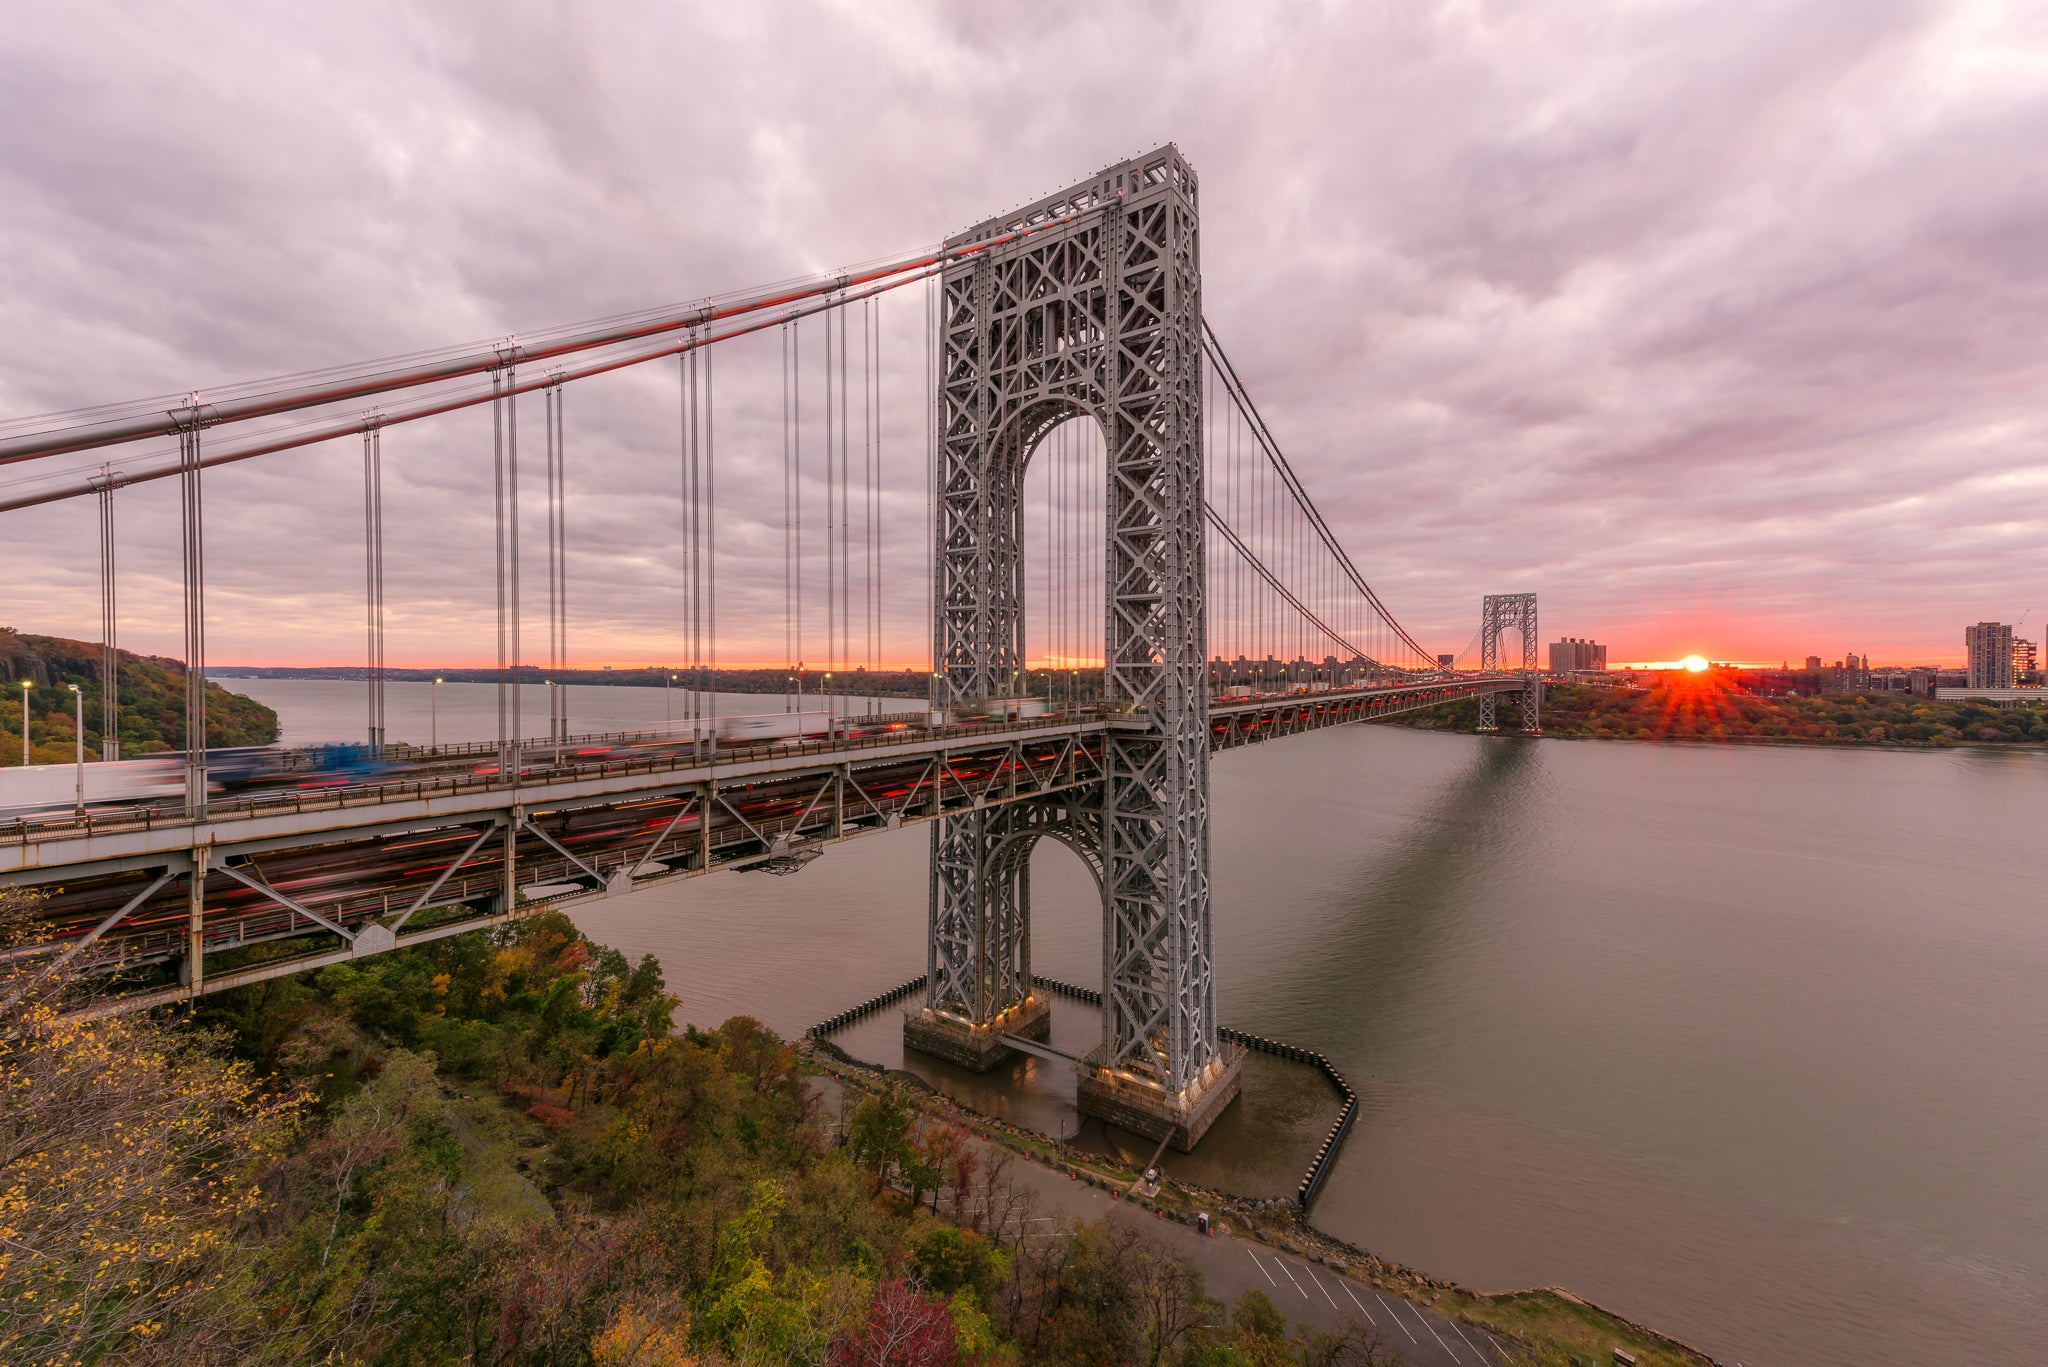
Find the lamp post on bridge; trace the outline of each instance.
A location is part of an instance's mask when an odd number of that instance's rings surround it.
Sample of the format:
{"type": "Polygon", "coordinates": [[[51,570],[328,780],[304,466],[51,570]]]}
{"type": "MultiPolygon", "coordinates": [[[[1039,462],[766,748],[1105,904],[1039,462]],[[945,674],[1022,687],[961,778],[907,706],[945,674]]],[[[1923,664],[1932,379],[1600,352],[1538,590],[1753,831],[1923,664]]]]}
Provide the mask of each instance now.
{"type": "Polygon", "coordinates": [[[76,780],[75,815],[81,819],[85,814],[85,752],[83,722],[83,693],[78,684],[66,684],[74,695],[75,707],[76,780]]]}
{"type": "Polygon", "coordinates": [[[22,691],[22,763],[25,768],[30,764],[30,691],[32,687],[32,680],[22,680],[20,684],[22,691]]]}
{"type": "Polygon", "coordinates": [[[437,676],[432,682],[430,689],[430,748],[438,755],[438,689],[444,680],[437,676]]]}

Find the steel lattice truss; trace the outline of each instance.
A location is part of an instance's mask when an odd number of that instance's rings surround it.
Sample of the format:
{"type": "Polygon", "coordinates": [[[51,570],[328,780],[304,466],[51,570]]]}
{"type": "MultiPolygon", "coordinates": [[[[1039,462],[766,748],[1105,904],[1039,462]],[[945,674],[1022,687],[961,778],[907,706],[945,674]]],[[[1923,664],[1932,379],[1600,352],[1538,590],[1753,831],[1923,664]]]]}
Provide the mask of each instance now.
{"type": "MultiPolygon", "coordinates": [[[[1012,692],[1024,659],[1022,476],[1039,439],[1071,416],[1089,416],[1102,428],[1107,446],[1105,687],[1109,706],[1125,720],[1108,738],[1099,807],[1105,912],[1103,1065],[1145,1076],[1178,1093],[1218,1055],[1211,948],[1203,478],[1200,421],[1201,310],[1196,177],[1170,145],[1012,216],[981,225],[947,244],[993,239],[1021,221],[1100,207],[1074,224],[983,252],[943,275],[936,642],[943,701],[956,707],[1012,692]]],[[[1003,840],[981,816],[946,821],[934,832],[929,1007],[979,1023],[1022,997],[1018,952],[1004,942],[1029,924],[1027,911],[1001,912],[1023,894],[989,855],[1003,840]]]]}
{"type": "MultiPolygon", "coordinates": [[[[1526,681],[1520,702],[1522,731],[1538,731],[1541,687],[1537,654],[1539,646],[1537,594],[1521,594],[1487,595],[1483,597],[1480,642],[1480,670],[1486,674],[1506,668],[1520,670],[1526,681]],[[1504,665],[1500,657],[1501,635],[1510,630],[1518,632],[1522,656],[1519,665],[1504,665]]],[[[1496,730],[1495,694],[1482,694],[1479,704],[1479,730],[1496,730]]]]}

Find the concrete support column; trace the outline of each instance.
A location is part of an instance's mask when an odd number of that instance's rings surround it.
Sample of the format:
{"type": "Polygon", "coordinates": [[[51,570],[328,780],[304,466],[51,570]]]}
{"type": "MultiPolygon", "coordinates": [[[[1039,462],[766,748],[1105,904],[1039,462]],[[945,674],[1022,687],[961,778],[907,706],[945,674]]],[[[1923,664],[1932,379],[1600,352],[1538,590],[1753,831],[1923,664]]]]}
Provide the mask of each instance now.
{"type": "Polygon", "coordinates": [[[192,869],[188,882],[188,909],[187,942],[182,977],[194,999],[203,991],[203,971],[204,889],[211,847],[199,846],[191,851],[192,869]]]}

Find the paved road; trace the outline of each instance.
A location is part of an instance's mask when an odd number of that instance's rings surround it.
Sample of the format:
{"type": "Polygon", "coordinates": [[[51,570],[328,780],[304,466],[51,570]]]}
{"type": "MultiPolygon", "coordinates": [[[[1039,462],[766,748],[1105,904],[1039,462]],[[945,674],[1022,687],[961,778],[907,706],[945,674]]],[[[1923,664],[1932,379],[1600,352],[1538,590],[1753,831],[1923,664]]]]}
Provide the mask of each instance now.
{"type": "MultiPolygon", "coordinates": [[[[977,1146],[1013,1156],[1008,1171],[1021,1186],[1035,1195],[1044,1211],[1066,1213],[1088,1221],[1108,1219],[1146,1225],[1161,1243],[1202,1270],[1209,1295],[1228,1302],[1252,1287],[1265,1291],[1282,1313],[1303,1324],[1338,1332],[1359,1321],[1413,1367],[1478,1367],[1515,1361],[1515,1357],[1484,1332],[1408,1300],[1255,1241],[1226,1234],[1207,1237],[1178,1222],[1153,1218],[1097,1189],[1006,1150],[977,1140],[977,1146]]],[[[832,1078],[813,1080],[829,1115],[837,1115],[842,1085],[832,1078]]]]}

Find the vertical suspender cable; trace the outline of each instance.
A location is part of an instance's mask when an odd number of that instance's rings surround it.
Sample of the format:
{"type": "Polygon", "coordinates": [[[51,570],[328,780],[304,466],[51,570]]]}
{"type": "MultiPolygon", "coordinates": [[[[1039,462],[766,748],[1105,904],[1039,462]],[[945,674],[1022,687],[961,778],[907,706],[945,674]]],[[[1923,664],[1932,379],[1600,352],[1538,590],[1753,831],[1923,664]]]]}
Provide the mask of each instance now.
{"type": "MultiPolygon", "coordinates": [[[[936,436],[935,416],[940,402],[938,377],[935,365],[933,338],[935,326],[935,293],[932,278],[926,277],[923,299],[924,349],[924,414],[925,418],[924,507],[928,519],[925,546],[926,551],[923,579],[925,599],[925,622],[931,633],[931,658],[924,672],[929,676],[935,674],[938,667],[936,613],[937,528],[939,521],[935,490],[936,436]]],[[[937,702],[936,695],[930,695],[929,701],[937,702]]]]}
{"type": "MultiPolygon", "coordinates": [[[[792,478],[791,441],[789,324],[785,323],[779,333],[782,368],[783,506],[782,511],[784,585],[785,589],[785,676],[792,676],[794,664],[792,538],[791,491],[792,478]]],[[[785,711],[791,710],[794,701],[785,689],[785,711]]]]}
{"type": "Polygon", "coordinates": [[[198,395],[191,397],[191,422],[180,435],[184,468],[181,474],[183,538],[186,678],[186,807],[194,817],[204,817],[207,799],[204,628],[203,495],[198,395]]]}
{"type": "MultiPolygon", "coordinates": [[[[869,303],[875,313],[868,327],[874,342],[874,362],[870,368],[874,385],[874,465],[868,466],[868,505],[874,511],[868,525],[868,581],[872,585],[874,628],[868,639],[868,677],[871,681],[883,669],[883,465],[888,462],[883,445],[883,302],[879,294],[869,303]]],[[[873,707],[882,707],[878,700],[873,707]]]]}
{"type": "Polygon", "coordinates": [[[556,696],[559,685],[560,660],[559,547],[555,415],[556,385],[544,388],[544,483],[546,487],[547,569],[547,606],[548,616],[547,673],[548,737],[551,744],[559,745],[561,738],[558,719],[559,711],[556,696]]]}
{"type": "MultiPolygon", "coordinates": [[[[875,659],[874,640],[874,531],[874,453],[872,435],[874,417],[873,392],[873,323],[872,300],[863,300],[862,310],[863,328],[863,518],[864,543],[863,568],[863,663],[867,673],[866,697],[872,698],[875,659]]],[[[872,712],[872,702],[864,703],[863,711],[872,712]]]]}
{"type": "Polygon", "coordinates": [[[1054,432],[1046,453],[1050,463],[1050,488],[1047,518],[1053,548],[1049,550],[1052,630],[1049,634],[1050,658],[1048,667],[1056,672],[1068,667],[1068,612],[1070,567],[1068,561],[1068,475],[1066,458],[1067,436],[1072,423],[1064,420],[1054,432]]]}
{"type": "MultiPolygon", "coordinates": [[[[556,453],[559,551],[558,560],[560,581],[557,593],[560,617],[559,636],[559,669],[566,672],[570,667],[568,640],[568,578],[567,539],[565,386],[558,381],[554,390],[555,443],[556,453]]],[[[566,681],[558,692],[558,728],[564,741],[569,734],[568,686],[566,681]]]]}
{"type": "Polygon", "coordinates": [[[685,580],[684,633],[684,653],[687,663],[683,710],[692,736],[696,737],[696,667],[699,636],[697,618],[697,479],[693,379],[692,370],[695,354],[693,350],[679,356],[680,411],[684,498],[683,561],[685,580]]]}
{"type": "Polygon", "coordinates": [[[685,436],[689,502],[687,563],[689,578],[689,652],[691,663],[691,688],[688,709],[693,728],[700,724],[703,712],[702,687],[702,651],[701,476],[698,422],[697,353],[694,348],[686,354],[685,375],[685,436]]]}
{"type": "MultiPolygon", "coordinates": [[[[706,693],[710,714],[715,716],[717,711],[715,688],[717,675],[716,556],[715,449],[714,436],[715,403],[713,395],[713,352],[706,347],[703,358],[703,409],[705,532],[705,589],[707,646],[706,693]]],[[[711,753],[715,758],[717,745],[715,723],[709,729],[707,741],[711,753]]]]}
{"type": "Polygon", "coordinates": [[[797,710],[802,711],[802,696],[805,643],[803,624],[803,604],[805,565],[803,545],[803,491],[800,344],[801,320],[791,323],[791,392],[792,414],[794,549],[794,635],[799,697],[797,710]]]}
{"type": "Polygon", "coordinates": [[[119,728],[119,660],[117,644],[118,615],[113,495],[120,474],[103,463],[97,479],[100,545],[102,628],[101,704],[102,758],[110,761],[120,759],[119,728]]]}
{"type": "Polygon", "coordinates": [[[372,503],[374,515],[374,622],[375,644],[374,656],[375,702],[374,709],[376,734],[373,748],[380,753],[388,742],[386,699],[387,674],[384,551],[382,511],[381,442],[381,421],[373,424],[370,435],[372,476],[372,503]]]}
{"type": "Polygon", "coordinates": [[[518,786],[521,766],[522,714],[521,570],[519,541],[520,505],[517,446],[516,367],[507,365],[506,409],[507,531],[510,602],[510,632],[512,677],[511,700],[511,782],[518,786]]]}
{"type": "Polygon", "coordinates": [[[507,669],[507,604],[504,441],[504,369],[493,371],[493,449],[496,589],[497,593],[497,663],[496,680],[498,775],[501,783],[509,772],[507,669]]]}
{"type": "MultiPolygon", "coordinates": [[[[840,586],[841,680],[843,693],[850,692],[850,680],[845,677],[852,662],[850,602],[850,440],[847,369],[849,361],[847,339],[847,316],[850,311],[843,303],[838,312],[840,331],[839,378],[840,423],[839,428],[840,586]]],[[[851,711],[850,698],[846,698],[841,710],[851,711]]]]}
{"type": "Polygon", "coordinates": [[[362,437],[364,515],[366,645],[366,733],[369,750],[374,755],[378,750],[377,681],[377,579],[375,543],[375,485],[373,441],[375,419],[366,419],[362,437]]]}
{"type": "MultiPolygon", "coordinates": [[[[825,654],[827,675],[836,668],[837,637],[836,618],[836,520],[834,510],[835,486],[833,472],[835,457],[835,437],[833,396],[834,378],[833,362],[834,354],[832,314],[828,311],[823,318],[825,344],[824,367],[825,465],[824,479],[826,498],[826,556],[825,594],[827,610],[825,654]]],[[[827,708],[831,708],[830,697],[824,697],[827,708]]]]}

